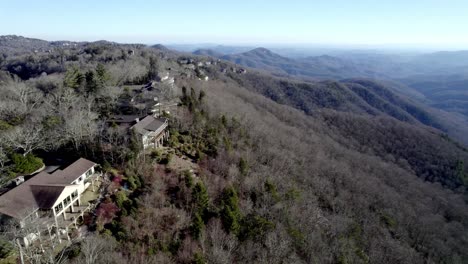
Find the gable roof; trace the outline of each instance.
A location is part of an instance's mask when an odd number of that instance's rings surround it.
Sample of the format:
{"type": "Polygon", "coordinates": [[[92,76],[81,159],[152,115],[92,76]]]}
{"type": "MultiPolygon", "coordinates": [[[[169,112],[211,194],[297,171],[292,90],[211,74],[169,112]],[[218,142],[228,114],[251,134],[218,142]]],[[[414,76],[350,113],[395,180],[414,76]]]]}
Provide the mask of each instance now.
{"type": "Polygon", "coordinates": [[[31,185],[30,188],[33,195],[38,208],[52,208],[52,207],[60,196],[64,190],[67,186],[65,185],[31,185]]]}
{"type": "Polygon", "coordinates": [[[34,210],[39,209],[50,209],[51,207],[63,192],[65,188],[69,187],[74,180],[96,165],[94,162],[81,158],[63,170],[59,170],[51,174],[44,171],[34,176],[20,185],[0,196],[0,213],[19,219],[23,218],[34,210]]]}
{"type": "Polygon", "coordinates": [[[33,193],[30,188],[30,185],[24,183],[4,194],[0,198],[0,213],[19,219],[21,219],[28,215],[33,211],[39,208],[33,193]]]}
{"type": "Polygon", "coordinates": [[[63,171],[61,170],[56,171],[52,174],[53,182],[53,183],[58,184],[70,184],[80,176],[86,172],[97,164],[93,162],[83,158],[80,158],[72,164],[64,169],[63,171]]]}
{"type": "Polygon", "coordinates": [[[156,118],[150,115],[149,115],[143,119],[139,122],[135,124],[132,128],[133,129],[140,134],[144,135],[150,132],[155,132],[164,128],[167,127],[167,119],[163,118],[156,118]]]}

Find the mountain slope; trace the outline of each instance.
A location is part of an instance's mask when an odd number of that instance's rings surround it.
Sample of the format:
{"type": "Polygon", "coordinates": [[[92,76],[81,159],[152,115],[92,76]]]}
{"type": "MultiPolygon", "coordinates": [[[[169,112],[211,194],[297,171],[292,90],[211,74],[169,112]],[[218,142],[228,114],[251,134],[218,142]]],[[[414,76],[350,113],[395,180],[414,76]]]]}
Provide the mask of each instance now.
{"type": "Polygon", "coordinates": [[[382,76],[384,75],[373,71],[372,68],[356,64],[349,60],[325,55],[313,57],[309,57],[302,59],[294,59],[283,57],[264,48],[258,48],[247,52],[238,54],[221,56],[220,58],[245,66],[265,70],[279,74],[296,76],[300,77],[327,78],[332,78],[337,79],[355,77],[367,77],[382,76]]]}
{"type": "MultiPolygon", "coordinates": [[[[445,128],[445,123],[427,107],[411,100],[382,83],[364,79],[313,81],[279,77],[250,70],[246,73],[233,70],[239,66],[228,62],[206,65],[207,58],[197,56],[187,65],[187,55],[161,51],[137,45],[133,56],[121,56],[128,46],[92,43],[90,53],[70,48],[62,67],[86,73],[101,63],[110,76],[107,84],[96,91],[87,88],[92,82],[73,87],[65,87],[65,74],[61,69],[46,75],[26,74],[16,81],[2,73],[0,89],[5,96],[0,98],[0,120],[7,123],[3,128],[33,124],[38,131],[51,127],[61,132],[63,122],[71,122],[67,128],[76,131],[73,120],[83,121],[83,113],[92,113],[93,120],[87,120],[84,130],[94,126],[99,127],[99,132],[75,148],[74,143],[64,144],[57,152],[81,155],[100,161],[114,175],[110,190],[119,190],[103,199],[98,221],[105,215],[106,221],[92,226],[111,247],[101,255],[114,263],[165,262],[190,263],[195,260],[214,263],[464,263],[468,258],[468,225],[467,184],[468,152],[435,127],[445,128]],[[153,70],[149,58],[158,58],[175,81],[172,93],[181,100],[168,113],[171,136],[165,149],[167,153],[155,151],[148,155],[135,153],[132,140],[124,133],[120,137],[115,129],[104,125],[109,116],[122,113],[141,114],[151,110],[132,101],[150,101],[154,107],[154,94],[135,92],[148,83],[147,75],[153,70]],[[37,96],[32,102],[26,102],[15,92],[18,87],[27,88],[37,96]],[[177,172],[179,162],[188,163],[193,170],[177,172]],[[36,105],[28,116],[21,111],[33,108],[19,107],[29,103],[36,105]],[[80,115],[74,119],[60,116],[64,111],[80,115]],[[209,77],[209,81],[200,80],[197,75],[201,71],[209,77]]],[[[10,56],[1,65],[2,70],[9,71],[12,63],[37,65],[37,61],[44,61],[45,66],[61,63],[58,50],[50,54],[37,54],[37,60],[32,62],[23,54],[10,56]]],[[[259,60],[272,57],[280,61],[284,59],[259,49],[253,55],[259,60]]],[[[86,243],[90,236],[83,236],[82,245],[86,243]]]]}

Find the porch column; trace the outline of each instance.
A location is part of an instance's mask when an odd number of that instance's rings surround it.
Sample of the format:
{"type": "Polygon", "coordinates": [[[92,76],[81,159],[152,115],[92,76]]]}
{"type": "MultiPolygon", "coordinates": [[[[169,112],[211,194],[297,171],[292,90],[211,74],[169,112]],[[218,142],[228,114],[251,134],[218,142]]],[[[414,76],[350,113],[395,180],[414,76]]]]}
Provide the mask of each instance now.
{"type": "Polygon", "coordinates": [[[74,206],[72,201],[70,208],[72,214],[73,212],[74,214],[74,206]]]}
{"type": "Polygon", "coordinates": [[[52,235],[50,229],[52,228],[48,225],[47,224],[47,228],[50,240],[52,240],[52,235]]]}
{"type": "Polygon", "coordinates": [[[71,240],[69,236],[69,230],[68,225],[65,230],[66,230],[66,234],[68,242],[72,241],[71,240]]]}
{"type": "Polygon", "coordinates": [[[56,227],[56,233],[59,243],[61,243],[61,240],[59,231],[59,227],[58,223],[57,216],[54,216],[56,227]]]}
{"type": "Polygon", "coordinates": [[[36,229],[38,233],[39,240],[42,244],[42,240],[41,231],[39,229],[39,227],[36,227],[36,229]]]}

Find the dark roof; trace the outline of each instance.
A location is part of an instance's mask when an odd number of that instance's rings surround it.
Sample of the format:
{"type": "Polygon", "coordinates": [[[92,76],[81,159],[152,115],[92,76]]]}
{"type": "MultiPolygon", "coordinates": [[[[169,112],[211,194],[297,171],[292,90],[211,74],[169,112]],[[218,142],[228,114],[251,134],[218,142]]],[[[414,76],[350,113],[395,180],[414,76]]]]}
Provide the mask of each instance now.
{"type": "Polygon", "coordinates": [[[96,165],[97,164],[93,162],[83,158],[80,158],[80,159],[76,161],[63,170],[59,170],[55,172],[51,175],[53,180],[54,181],[50,183],[59,184],[70,184],[80,176],[96,165]]]}
{"type": "Polygon", "coordinates": [[[153,132],[157,131],[162,128],[165,128],[167,125],[167,119],[163,118],[156,118],[150,115],[149,115],[143,119],[139,122],[135,124],[132,128],[136,130],[137,132],[141,134],[145,134],[149,132],[153,132]]]}
{"type": "Polygon", "coordinates": [[[123,123],[135,123],[137,122],[137,118],[138,120],[143,117],[136,115],[116,115],[108,120],[108,122],[123,123]]]}
{"type": "Polygon", "coordinates": [[[34,197],[38,208],[40,208],[47,209],[52,207],[60,196],[67,185],[31,185],[30,188],[32,193],[34,197]]]}
{"type": "Polygon", "coordinates": [[[18,219],[22,219],[34,210],[38,209],[38,205],[29,185],[26,183],[24,183],[4,194],[0,198],[0,213],[5,214],[18,219]]]}
{"type": "Polygon", "coordinates": [[[24,217],[33,210],[40,208],[45,209],[49,209],[55,202],[58,197],[65,187],[69,186],[76,179],[97,164],[85,159],[81,158],[63,170],[58,170],[51,174],[44,171],[34,176],[20,185],[0,196],[0,213],[8,215],[12,217],[20,219],[24,217]]]}
{"type": "Polygon", "coordinates": [[[160,127],[164,126],[165,122],[165,120],[156,119],[153,121],[145,127],[146,130],[153,131],[157,131],[160,127]]]}

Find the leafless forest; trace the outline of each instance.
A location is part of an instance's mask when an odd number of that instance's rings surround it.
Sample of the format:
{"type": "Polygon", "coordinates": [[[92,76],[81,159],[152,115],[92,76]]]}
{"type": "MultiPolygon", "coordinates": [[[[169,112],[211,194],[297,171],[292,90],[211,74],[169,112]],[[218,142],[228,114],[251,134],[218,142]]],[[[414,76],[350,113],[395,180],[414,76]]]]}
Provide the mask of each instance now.
{"type": "MultiPolygon", "coordinates": [[[[451,125],[400,96],[385,94],[386,102],[369,99],[371,95],[356,97],[357,92],[387,90],[357,80],[346,83],[305,81],[279,77],[249,69],[244,73],[234,64],[203,56],[196,56],[140,45],[123,45],[105,42],[66,45],[35,40],[21,46],[22,38],[0,42],[0,179],[4,184],[20,173],[31,170],[38,158],[46,164],[51,157],[61,156],[67,159],[85,157],[98,162],[113,179],[107,196],[87,222],[90,232],[75,239],[55,256],[47,254],[27,259],[32,263],[409,263],[468,263],[468,215],[467,196],[468,176],[464,172],[468,161],[468,151],[456,139],[458,131],[450,130],[451,125]],[[176,101],[178,106],[168,110],[171,137],[166,146],[167,151],[142,154],[129,134],[106,121],[119,114],[139,114],[148,112],[155,94],[164,102],[176,101]],[[166,70],[176,80],[173,88],[160,85],[155,91],[135,92],[166,70]],[[197,165],[196,173],[172,169],[170,165],[181,156],[197,165]],[[120,181],[130,187],[118,189],[120,181]],[[194,60],[192,69],[184,60],[194,60]]],[[[3,258],[15,253],[16,245],[9,243],[9,230],[4,230],[0,252],[3,258]]]]}

